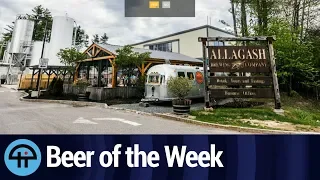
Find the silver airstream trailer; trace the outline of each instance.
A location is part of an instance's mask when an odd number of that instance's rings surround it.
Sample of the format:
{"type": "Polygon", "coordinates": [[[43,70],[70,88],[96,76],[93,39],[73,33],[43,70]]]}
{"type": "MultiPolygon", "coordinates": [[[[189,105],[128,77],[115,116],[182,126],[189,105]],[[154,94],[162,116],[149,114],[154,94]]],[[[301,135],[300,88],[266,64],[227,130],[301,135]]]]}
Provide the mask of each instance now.
{"type": "Polygon", "coordinates": [[[146,74],[145,95],[144,99],[140,100],[143,102],[155,102],[172,101],[174,98],[168,90],[167,86],[168,80],[172,77],[180,77],[180,76],[189,78],[193,83],[193,87],[189,95],[186,97],[190,99],[204,97],[204,83],[203,68],[201,67],[188,66],[178,65],[163,64],[161,65],[156,65],[150,68],[146,74]]]}

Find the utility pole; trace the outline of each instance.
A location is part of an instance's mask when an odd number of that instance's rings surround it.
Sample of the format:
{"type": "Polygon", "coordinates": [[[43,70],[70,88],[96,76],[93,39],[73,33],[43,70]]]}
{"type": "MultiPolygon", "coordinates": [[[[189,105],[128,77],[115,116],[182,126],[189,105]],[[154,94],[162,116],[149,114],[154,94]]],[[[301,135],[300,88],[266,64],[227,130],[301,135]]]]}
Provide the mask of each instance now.
{"type": "Polygon", "coordinates": [[[44,22],[46,22],[45,27],[44,35],[43,40],[43,44],[42,48],[41,57],[39,61],[39,71],[37,81],[38,99],[40,95],[40,90],[41,84],[40,84],[41,82],[42,68],[40,68],[40,62],[43,58],[44,51],[46,38],[47,32],[47,20],[44,22]]]}

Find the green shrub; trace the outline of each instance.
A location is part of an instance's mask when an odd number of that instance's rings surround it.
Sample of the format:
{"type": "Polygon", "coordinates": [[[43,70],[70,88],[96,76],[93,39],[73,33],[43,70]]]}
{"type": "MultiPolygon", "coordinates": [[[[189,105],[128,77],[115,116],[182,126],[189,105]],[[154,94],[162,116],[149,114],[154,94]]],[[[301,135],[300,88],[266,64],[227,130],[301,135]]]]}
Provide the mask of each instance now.
{"type": "Polygon", "coordinates": [[[289,95],[291,97],[300,97],[299,93],[293,90],[292,89],[289,95]]]}
{"type": "Polygon", "coordinates": [[[53,92],[53,95],[57,96],[61,96],[63,93],[63,83],[64,83],[62,79],[60,78],[58,79],[57,79],[53,87],[52,94],[53,92]]]}
{"type": "Polygon", "coordinates": [[[58,78],[54,77],[50,84],[48,88],[48,91],[51,93],[57,80],[57,79],[58,78]]]}
{"type": "Polygon", "coordinates": [[[183,99],[188,95],[192,88],[192,80],[191,82],[188,78],[182,77],[176,77],[174,78],[170,78],[170,80],[168,82],[168,91],[172,93],[174,97],[181,99],[183,99]]]}
{"type": "Polygon", "coordinates": [[[140,76],[137,80],[136,86],[137,88],[137,93],[139,93],[138,96],[141,97],[139,96],[143,97],[144,96],[145,88],[146,76],[140,76]]]}
{"type": "Polygon", "coordinates": [[[73,85],[75,86],[86,87],[92,85],[87,81],[89,80],[83,79],[77,79],[74,83],[73,85]]]}

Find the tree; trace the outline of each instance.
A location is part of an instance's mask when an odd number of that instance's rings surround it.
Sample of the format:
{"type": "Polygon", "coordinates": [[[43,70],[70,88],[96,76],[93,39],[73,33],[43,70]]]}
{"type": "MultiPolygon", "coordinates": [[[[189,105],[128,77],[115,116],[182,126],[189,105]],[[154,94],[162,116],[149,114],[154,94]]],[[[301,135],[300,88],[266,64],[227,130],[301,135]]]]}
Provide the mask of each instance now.
{"type": "Polygon", "coordinates": [[[96,34],[94,35],[93,36],[92,43],[99,43],[100,41],[99,36],[100,35],[96,34]]]}
{"type": "Polygon", "coordinates": [[[74,27],[74,31],[76,31],[76,35],[75,44],[78,49],[81,49],[83,47],[87,47],[86,44],[87,43],[87,39],[88,35],[86,34],[84,29],[81,28],[81,26],[79,26],[75,28],[74,27]]]}
{"type": "Polygon", "coordinates": [[[235,12],[236,14],[235,9],[235,5],[234,0],[230,0],[231,4],[231,14],[232,12],[233,21],[234,27],[233,25],[235,35],[237,36],[238,35],[237,30],[237,23],[236,16],[235,12]]]}
{"type": "Polygon", "coordinates": [[[234,17],[235,31],[242,32],[242,36],[276,36],[278,40],[274,42],[274,46],[279,80],[279,84],[286,84],[288,88],[280,90],[287,90],[290,95],[292,90],[304,92],[311,88],[312,89],[316,88],[316,92],[320,87],[320,38],[319,17],[320,1],[316,0],[283,0],[279,1],[275,0],[230,0],[232,10],[230,12],[234,17]]]}
{"type": "Polygon", "coordinates": [[[82,60],[86,58],[86,55],[80,52],[75,48],[68,48],[64,49],[61,49],[59,53],[57,55],[60,60],[60,62],[66,65],[66,66],[70,66],[74,67],[76,62],[82,60]]]}
{"type": "Polygon", "coordinates": [[[51,13],[48,9],[41,6],[43,5],[39,5],[35,7],[32,10],[33,13],[29,15],[28,13],[27,16],[35,22],[34,27],[33,36],[33,40],[38,41],[42,41],[44,37],[46,23],[47,21],[47,37],[49,38],[51,33],[52,25],[52,21],[53,21],[51,13]]]}
{"type": "Polygon", "coordinates": [[[63,87],[64,81],[60,78],[58,78],[54,84],[53,86],[52,93],[54,96],[59,96],[63,95],[63,87]]]}
{"type": "Polygon", "coordinates": [[[85,47],[89,47],[89,35],[85,35],[85,39],[84,43],[85,47]]]}
{"type": "Polygon", "coordinates": [[[122,69],[123,74],[129,76],[127,77],[131,77],[133,75],[134,71],[137,67],[140,67],[144,61],[150,58],[150,52],[141,53],[135,52],[133,51],[133,47],[128,45],[127,45],[122,48],[116,50],[117,54],[115,61],[115,64],[122,69]]]}
{"type": "Polygon", "coordinates": [[[241,28],[242,36],[244,37],[249,35],[248,30],[247,20],[246,5],[246,0],[241,0],[241,28]]]}
{"type": "Polygon", "coordinates": [[[7,25],[7,28],[4,28],[4,29],[6,32],[2,34],[3,36],[3,41],[5,42],[9,41],[12,37],[14,28],[14,23],[16,22],[12,22],[13,25],[7,25]]]}
{"type": "Polygon", "coordinates": [[[54,77],[52,81],[51,81],[49,85],[48,90],[50,93],[51,94],[53,90],[55,84],[57,80],[57,77],[54,77]]]}
{"type": "MultiPolygon", "coordinates": [[[[32,14],[27,14],[28,19],[33,20],[34,22],[33,40],[38,41],[42,41],[44,36],[45,30],[45,25],[47,21],[47,34],[48,40],[49,40],[52,27],[52,19],[51,12],[47,9],[43,7],[41,6],[43,5],[38,5],[32,9],[32,14]]],[[[3,28],[8,32],[3,33],[3,40],[5,41],[9,41],[12,37],[14,26],[14,21],[13,23],[12,21],[13,25],[7,25],[7,28],[3,28]]]]}
{"type": "Polygon", "coordinates": [[[100,43],[103,44],[107,44],[107,42],[109,38],[105,32],[101,37],[100,39],[100,43]]]}

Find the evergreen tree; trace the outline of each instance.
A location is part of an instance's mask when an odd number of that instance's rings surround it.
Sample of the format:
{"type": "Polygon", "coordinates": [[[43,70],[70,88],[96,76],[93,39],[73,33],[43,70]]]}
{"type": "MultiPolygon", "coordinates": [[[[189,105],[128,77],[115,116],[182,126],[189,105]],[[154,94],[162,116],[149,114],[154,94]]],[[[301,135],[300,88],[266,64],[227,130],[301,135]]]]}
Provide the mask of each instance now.
{"type": "Polygon", "coordinates": [[[100,43],[103,44],[107,44],[107,42],[109,38],[105,32],[101,37],[100,39],[100,43]]]}
{"type": "Polygon", "coordinates": [[[2,34],[3,36],[3,40],[4,42],[9,41],[12,37],[13,33],[14,25],[15,22],[12,22],[13,25],[7,25],[7,27],[3,29],[6,31],[6,32],[2,34]]]}
{"type": "Polygon", "coordinates": [[[85,40],[84,43],[85,47],[89,47],[89,35],[86,34],[85,36],[85,40]]]}
{"type": "Polygon", "coordinates": [[[92,42],[95,43],[100,43],[99,35],[97,34],[93,35],[93,37],[92,42]]]}
{"type": "Polygon", "coordinates": [[[27,14],[28,18],[34,20],[35,24],[34,25],[33,40],[38,41],[42,41],[44,36],[46,23],[47,23],[47,36],[49,40],[49,38],[51,33],[52,25],[52,16],[50,11],[46,8],[42,7],[42,5],[38,5],[32,9],[33,14],[27,14]]]}
{"type": "Polygon", "coordinates": [[[76,31],[76,35],[75,44],[78,49],[80,49],[85,46],[86,46],[86,40],[88,39],[86,39],[88,35],[86,34],[84,29],[81,28],[81,26],[77,26],[79,27],[74,28],[74,31],[76,31]]]}

